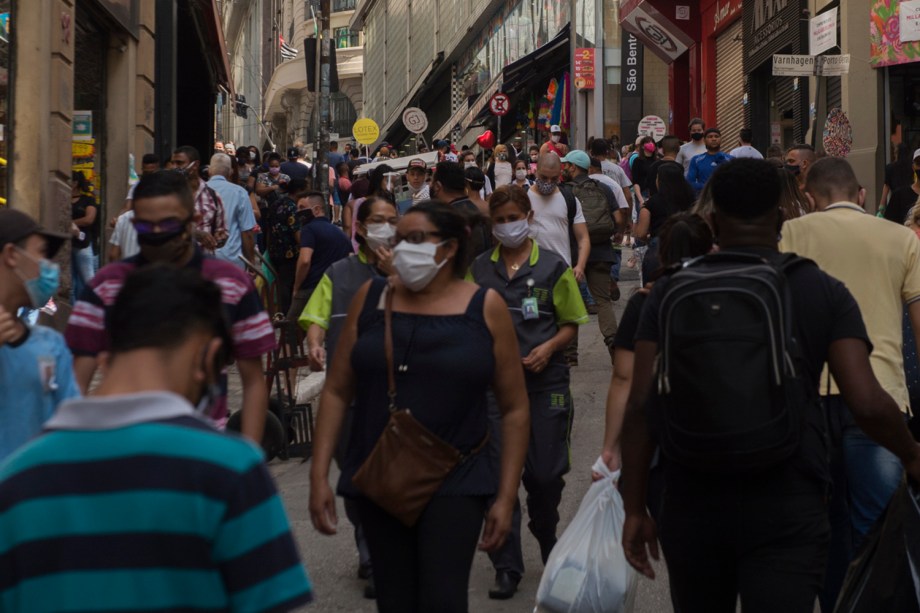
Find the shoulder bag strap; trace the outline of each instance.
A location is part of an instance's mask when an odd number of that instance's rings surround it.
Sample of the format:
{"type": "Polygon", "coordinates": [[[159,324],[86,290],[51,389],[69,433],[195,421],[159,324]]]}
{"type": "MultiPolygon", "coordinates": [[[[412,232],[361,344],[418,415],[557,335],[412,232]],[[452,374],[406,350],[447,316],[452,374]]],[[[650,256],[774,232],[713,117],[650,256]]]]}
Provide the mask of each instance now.
{"type": "Polygon", "coordinates": [[[386,293],[385,300],[385,311],[384,315],[385,327],[385,334],[384,339],[386,363],[387,363],[388,395],[389,400],[388,409],[391,414],[396,412],[396,389],[394,367],[394,357],[392,331],[392,316],[393,290],[392,286],[388,285],[383,289],[386,293]]]}

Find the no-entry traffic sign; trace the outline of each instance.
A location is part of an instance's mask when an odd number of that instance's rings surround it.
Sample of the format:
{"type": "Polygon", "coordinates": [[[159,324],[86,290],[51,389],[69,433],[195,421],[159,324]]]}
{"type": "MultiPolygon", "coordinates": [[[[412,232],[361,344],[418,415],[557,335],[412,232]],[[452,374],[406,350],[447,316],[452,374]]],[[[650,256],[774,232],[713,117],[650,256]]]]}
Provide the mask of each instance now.
{"type": "Polygon", "coordinates": [[[510,113],[510,98],[505,94],[501,92],[496,92],[491,98],[489,102],[489,107],[492,114],[500,117],[510,113]]]}

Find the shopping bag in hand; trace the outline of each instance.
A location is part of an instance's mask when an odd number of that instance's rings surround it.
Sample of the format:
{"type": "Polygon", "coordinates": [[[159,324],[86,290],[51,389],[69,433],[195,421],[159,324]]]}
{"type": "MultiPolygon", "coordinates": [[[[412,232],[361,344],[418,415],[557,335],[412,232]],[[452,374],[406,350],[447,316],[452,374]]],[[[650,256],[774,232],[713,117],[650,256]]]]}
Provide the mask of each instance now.
{"type": "Polygon", "coordinates": [[[592,469],[604,477],[590,486],[575,516],[554,547],[547,562],[537,593],[537,610],[549,613],[619,613],[631,611],[635,595],[637,578],[634,569],[627,563],[622,546],[622,533],[625,515],[622,498],[615,486],[620,471],[612,473],[599,457],[592,469]]]}
{"type": "Polygon", "coordinates": [[[894,494],[885,512],[872,528],[856,557],[849,567],[846,578],[835,608],[835,613],[873,613],[886,612],[911,613],[920,611],[920,494],[916,488],[905,481],[894,494]]]}

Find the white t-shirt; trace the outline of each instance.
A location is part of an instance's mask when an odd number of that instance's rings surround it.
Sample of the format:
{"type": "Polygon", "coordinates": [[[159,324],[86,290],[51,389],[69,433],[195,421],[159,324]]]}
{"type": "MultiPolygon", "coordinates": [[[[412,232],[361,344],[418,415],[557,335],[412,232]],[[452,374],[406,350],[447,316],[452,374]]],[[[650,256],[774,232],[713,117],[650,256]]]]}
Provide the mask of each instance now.
{"type": "Polygon", "coordinates": [[[514,173],[512,165],[508,162],[496,161],[493,170],[495,178],[495,187],[499,187],[507,185],[510,185],[514,178],[514,173]]]}
{"type": "Polygon", "coordinates": [[[601,165],[602,173],[618,184],[622,188],[628,188],[633,184],[625,172],[619,165],[608,160],[601,160],[601,165]]]}
{"type": "Polygon", "coordinates": [[[115,227],[109,243],[120,247],[122,259],[134,256],[138,254],[140,250],[137,240],[137,234],[132,223],[134,216],[134,211],[130,210],[120,215],[117,219],[115,227]]]}
{"type": "Polygon", "coordinates": [[[706,146],[703,139],[699,141],[689,141],[681,146],[675,161],[683,165],[685,175],[687,174],[691,160],[696,156],[703,153],[706,153],[706,146]]]}
{"type": "Polygon", "coordinates": [[[593,179],[605,185],[610,188],[616,198],[619,209],[627,209],[629,207],[622,190],[618,184],[612,179],[604,174],[597,173],[599,174],[590,174],[589,178],[593,179]]]}
{"type": "MultiPolygon", "coordinates": [[[[544,196],[531,189],[527,192],[530,199],[533,212],[533,221],[531,225],[531,235],[543,249],[554,251],[564,259],[568,265],[572,267],[571,256],[571,246],[569,237],[568,216],[565,199],[558,189],[549,196],[544,196]]],[[[576,209],[573,223],[586,223],[581,204],[576,198],[576,209]]]]}
{"type": "Polygon", "coordinates": [[[755,148],[749,145],[743,145],[731,150],[730,155],[734,158],[742,158],[763,159],[762,154],[755,148]]]}

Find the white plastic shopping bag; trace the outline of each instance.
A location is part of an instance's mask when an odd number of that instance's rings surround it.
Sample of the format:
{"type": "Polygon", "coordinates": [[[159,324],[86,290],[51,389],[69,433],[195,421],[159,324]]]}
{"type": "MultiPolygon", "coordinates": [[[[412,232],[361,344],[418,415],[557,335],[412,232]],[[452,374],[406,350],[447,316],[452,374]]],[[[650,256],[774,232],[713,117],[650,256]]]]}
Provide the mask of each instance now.
{"type": "Polygon", "coordinates": [[[604,477],[591,485],[573,519],[557,542],[548,559],[537,593],[537,611],[549,613],[627,613],[633,609],[637,578],[635,571],[626,561],[622,545],[622,535],[625,513],[622,497],[615,486],[620,471],[612,473],[599,457],[592,469],[604,477]]]}

